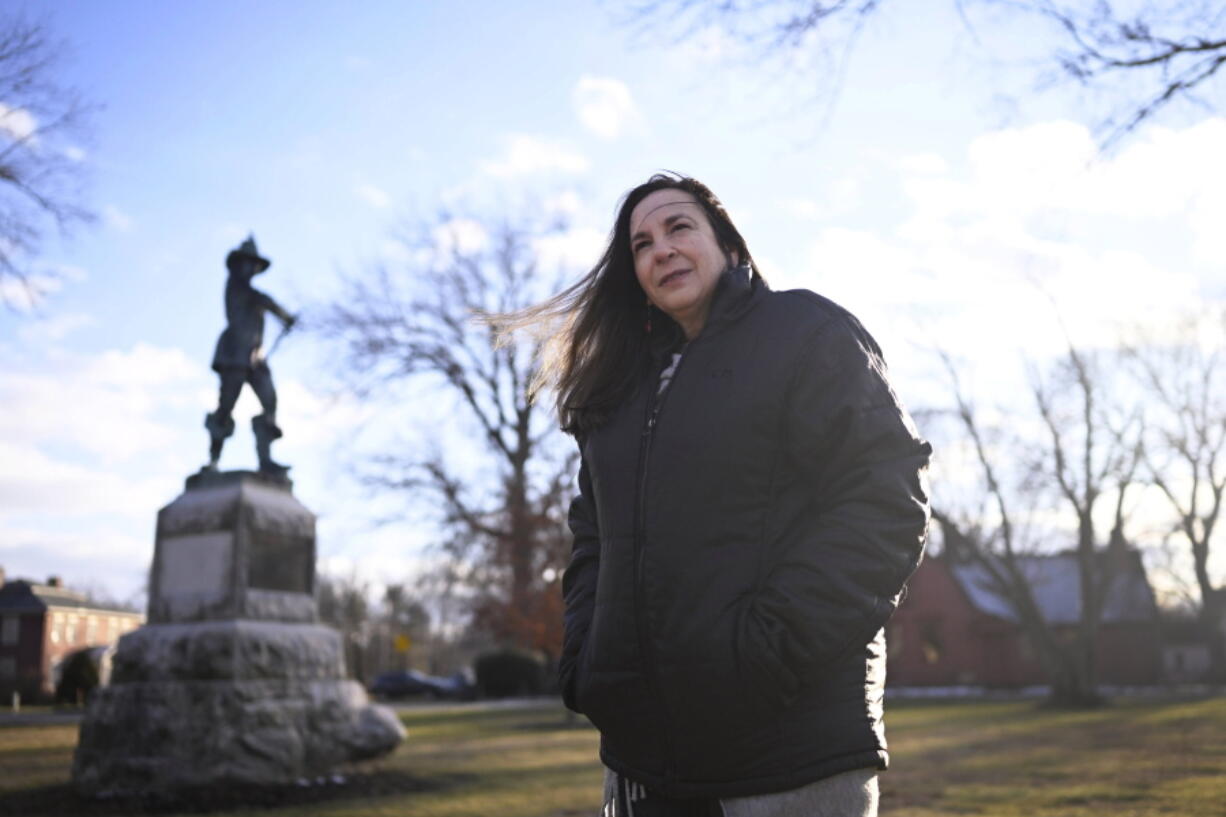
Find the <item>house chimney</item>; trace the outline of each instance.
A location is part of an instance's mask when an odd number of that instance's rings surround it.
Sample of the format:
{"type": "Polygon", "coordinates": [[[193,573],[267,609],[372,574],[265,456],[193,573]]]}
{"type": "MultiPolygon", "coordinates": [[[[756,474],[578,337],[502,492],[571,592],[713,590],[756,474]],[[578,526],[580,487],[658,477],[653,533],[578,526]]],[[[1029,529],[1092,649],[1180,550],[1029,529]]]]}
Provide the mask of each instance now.
{"type": "Polygon", "coordinates": [[[51,587],[57,588],[61,588],[61,577],[53,575],[48,577],[47,581],[47,585],[51,587]]]}

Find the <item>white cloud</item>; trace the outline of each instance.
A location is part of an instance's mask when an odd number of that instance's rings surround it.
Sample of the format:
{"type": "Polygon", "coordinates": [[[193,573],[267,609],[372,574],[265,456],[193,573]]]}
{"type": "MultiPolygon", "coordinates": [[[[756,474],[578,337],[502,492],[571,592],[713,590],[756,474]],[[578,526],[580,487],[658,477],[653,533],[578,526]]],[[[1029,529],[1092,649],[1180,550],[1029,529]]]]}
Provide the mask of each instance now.
{"type": "Polygon", "coordinates": [[[134,225],[133,219],[127,214],[111,203],[103,207],[102,213],[104,221],[108,226],[120,232],[130,232],[134,225]]]}
{"type": "Polygon", "coordinates": [[[355,194],[364,201],[377,209],[381,209],[389,207],[392,203],[392,197],[388,193],[377,187],[367,183],[363,183],[354,188],[355,194]]]}
{"type": "Polygon", "coordinates": [[[619,80],[585,75],[580,78],[572,93],[572,102],[580,122],[589,130],[603,139],[612,140],[621,135],[628,127],[641,118],[632,98],[629,88],[619,80]]]}
{"type": "Polygon", "coordinates": [[[1198,239],[1215,243],[1226,231],[1219,229],[1226,206],[1226,153],[1220,149],[1226,142],[1226,119],[1213,118],[1181,131],[1153,127],[1116,157],[1098,158],[1093,138],[1084,126],[1067,122],[1056,122],[994,132],[978,138],[968,149],[969,177],[955,178],[934,163],[923,169],[913,161],[900,164],[914,176],[908,184],[928,205],[940,203],[947,212],[980,213],[986,210],[998,215],[1031,216],[1053,213],[1063,216],[1075,214],[1142,220],[1178,217],[1186,214],[1198,231],[1198,239]]]}
{"type": "Polygon", "coordinates": [[[486,173],[499,178],[510,178],[547,172],[582,173],[587,171],[589,163],[586,157],[560,144],[521,134],[517,134],[507,137],[507,147],[504,157],[498,160],[483,162],[481,166],[486,173]]]}
{"type": "Polygon", "coordinates": [[[541,204],[545,212],[569,217],[573,216],[582,209],[582,203],[578,194],[572,190],[566,190],[551,196],[541,204]]]}
{"type": "MultiPolygon", "coordinates": [[[[173,496],[185,475],[204,459],[204,436],[197,414],[208,378],[203,367],[191,364],[181,351],[141,345],[127,351],[112,350],[90,357],[68,356],[58,349],[45,350],[38,360],[5,356],[6,363],[19,360],[23,368],[0,371],[0,425],[6,432],[0,443],[0,560],[11,571],[38,577],[53,573],[87,578],[127,597],[140,588],[152,547],[151,523],[156,510],[173,496]]],[[[82,322],[81,316],[65,316],[64,327],[82,322]]]]}
{"type": "Polygon", "coordinates": [[[672,55],[675,60],[690,68],[694,63],[711,64],[727,61],[733,61],[744,57],[747,52],[745,44],[736,39],[722,27],[717,25],[709,25],[696,30],[677,47],[672,50],[672,55]]]}
{"type": "Polygon", "coordinates": [[[819,220],[823,214],[823,209],[817,202],[810,199],[798,197],[790,197],[781,201],[781,206],[784,211],[801,220],[812,221],[819,220]]]}
{"type": "Polygon", "coordinates": [[[546,271],[558,269],[572,269],[576,272],[584,272],[591,268],[599,258],[607,239],[607,234],[591,228],[575,228],[558,234],[550,235],[537,239],[534,243],[534,248],[540,268],[546,271]]]}
{"type": "Polygon", "coordinates": [[[153,539],[146,523],[144,535],[116,527],[104,517],[96,517],[87,529],[71,531],[57,531],[35,526],[3,525],[3,539],[0,543],[0,559],[10,579],[21,577],[40,581],[51,575],[59,576],[67,587],[78,589],[88,587],[101,589],[119,599],[139,603],[143,601],[143,588],[151,563],[153,552],[153,539]]]}
{"type": "Polygon", "coordinates": [[[224,247],[231,248],[238,246],[251,232],[249,228],[236,222],[226,222],[215,227],[212,232],[214,242],[224,247]]]}
{"type": "MultiPolygon", "coordinates": [[[[1065,326],[1078,344],[1114,344],[1123,325],[1170,316],[1203,298],[1204,277],[1188,261],[1207,246],[1226,244],[1220,225],[1226,217],[1226,163],[1219,146],[1226,142],[1226,120],[1211,120],[1180,132],[1154,128],[1117,157],[1097,158],[1091,135],[1080,125],[1058,122],[985,134],[968,147],[963,165],[955,168],[936,157],[917,157],[891,162],[906,173],[901,184],[910,212],[890,231],[861,231],[832,227],[820,232],[811,246],[807,273],[782,284],[816,288],[858,313],[888,349],[905,346],[907,341],[1013,365],[1020,356],[1036,359],[1062,351],[1065,326]]],[[[797,215],[819,213],[819,203],[791,202],[797,215]]]]}
{"type": "Polygon", "coordinates": [[[32,312],[45,296],[58,290],[62,284],[57,280],[46,276],[38,276],[26,281],[19,280],[11,276],[5,276],[0,279],[0,306],[25,314],[32,312]]]}
{"type": "Polygon", "coordinates": [[[84,280],[85,271],[75,266],[62,265],[54,269],[36,270],[28,273],[24,280],[8,275],[0,277],[0,308],[10,308],[20,313],[30,314],[48,297],[62,290],[66,282],[84,280]]]}
{"type": "Polygon", "coordinates": [[[392,265],[406,264],[414,259],[414,254],[403,240],[385,239],[379,243],[378,258],[392,265]]]}
{"type": "Polygon", "coordinates": [[[166,349],[139,344],[129,351],[109,350],[93,358],[68,361],[51,371],[7,371],[0,383],[0,426],[6,429],[6,439],[36,446],[51,441],[77,449],[111,464],[136,456],[161,451],[174,440],[179,430],[158,418],[165,406],[173,407],[186,391],[207,384],[212,378],[203,365],[191,360],[180,349],[166,349]]]}
{"type": "MultiPolygon", "coordinates": [[[[286,452],[296,452],[304,456],[312,451],[319,453],[339,439],[348,439],[352,429],[380,411],[371,400],[360,400],[347,392],[330,397],[313,390],[296,378],[284,378],[278,382],[279,404],[285,408],[278,411],[279,422],[285,433],[283,444],[286,452]]],[[[252,394],[249,414],[259,412],[258,403],[252,394]]]]}
{"type": "Polygon", "coordinates": [[[23,343],[39,346],[43,346],[60,341],[78,329],[97,324],[96,318],[84,313],[65,313],[41,317],[32,317],[18,329],[18,337],[23,343]]]}
{"type": "MultiPolygon", "coordinates": [[[[155,510],[160,502],[164,502],[164,481],[158,479],[130,480],[118,473],[49,455],[28,441],[0,442],[0,514],[20,512],[24,514],[52,513],[63,516],[77,516],[107,513],[140,516],[155,510]]],[[[11,532],[0,538],[12,540],[11,532]]]]}
{"type": "Polygon", "coordinates": [[[949,173],[949,166],[945,159],[938,154],[930,153],[907,155],[897,162],[899,169],[906,173],[920,175],[937,175],[949,173]]]}
{"type": "Polygon", "coordinates": [[[779,206],[782,211],[801,221],[830,221],[861,206],[864,196],[863,183],[857,176],[849,175],[837,179],[826,185],[814,195],[792,196],[782,198],[779,202],[779,206]]]}
{"type": "Polygon", "coordinates": [[[84,382],[110,388],[125,388],[159,386],[176,387],[199,377],[205,369],[179,348],[156,347],[145,343],[137,343],[130,351],[106,350],[84,368],[84,382]]]}
{"type": "Polygon", "coordinates": [[[12,108],[0,101],[0,132],[7,133],[13,140],[28,140],[31,145],[37,144],[36,134],[39,127],[37,120],[30,112],[23,108],[12,108]]]}
{"type": "Polygon", "coordinates": [[[63,153],[69,159],[75,162],[81,162],[85,160],[87,156],[86,152],[83,148],[76,146],[69,146],[64,148],[63,153]]]}
{"type": "Polygon", "coordinates": [[[489,236],[484,226],[476,220],[464,218],[456,218],[434,228],[433,235],[435,246],[442,252],[476,253],[488,246],[489,236]]]}

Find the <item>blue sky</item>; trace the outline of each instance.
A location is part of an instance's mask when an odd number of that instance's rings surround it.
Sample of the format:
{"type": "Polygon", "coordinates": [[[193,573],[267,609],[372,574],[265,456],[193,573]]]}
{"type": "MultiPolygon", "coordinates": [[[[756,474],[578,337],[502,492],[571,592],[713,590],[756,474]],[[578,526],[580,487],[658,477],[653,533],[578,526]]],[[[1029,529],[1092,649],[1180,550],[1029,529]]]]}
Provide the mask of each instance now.
{"type": "MultiPolygon", "coordinates": [[[[394,227],[448,209],[488,214],[521,208],[564,212],[571,229],[541,252],[578,274],[595,260],[619,195],[658,168],[676,169],[703,179],[723,198],[773,284],[816,289],[852,308],[882,342],[903,399],[915,407],[943,400],[931,349],[940,346],[958,354],[986,405],[1015,403],[1022,365],[1060,349],[1055,303],[1081,343],[1109,343],[1122,323],[1157,319],[1196,302],[1225,299],[1226,121],[1192,110],[1147,127],[1110,156],[1098,157],[1082,118],[1091,107],[1071,92],[1029,93],[1034,74],[1014,61],[1032,56],[1043,32],[1024,22],[982,26],[970,37],[944,0],[894,5],[866,31],[829,117],[812,113],[817,81],[805,67],[761,66],[736,42],[709,30],[687,41],[618,24],[615,4],[594,2],[105,2],[17,2],[72,45],[57,75],[99,104],[92,141],[80,144],[100,221],[66,241],[49,241],[38,263],[62,274],[63,286],[29,314],[0,314],[0,562],[11,576],[54,574],[128,598],[138,593],[152,552],[154,516],[203,462],[208,443],[200,421],[216,398],[209,358],[222,322],[223,257],[251,230],[273,265],[259,285],[296,311],[334,292],[338,274],[397,259],[394,227]]],[[[322,565],[381,581],[410,576],[430,535],[413,521],[374,528],[370,517],[397,512],[395,503],[366,497],[345,475],[358,453],[347,444],[358,424],[410,424],[422,418],[339,393],[325,371],[330,351],[303,334],[287,340],[274,359],[286,435],[274,452],[293,467],[298,497],[319,514],[322,565]]],[[[227,445],[222,467],[251,467],[250,395],[238,407],[240,431],[227,445]]]]}

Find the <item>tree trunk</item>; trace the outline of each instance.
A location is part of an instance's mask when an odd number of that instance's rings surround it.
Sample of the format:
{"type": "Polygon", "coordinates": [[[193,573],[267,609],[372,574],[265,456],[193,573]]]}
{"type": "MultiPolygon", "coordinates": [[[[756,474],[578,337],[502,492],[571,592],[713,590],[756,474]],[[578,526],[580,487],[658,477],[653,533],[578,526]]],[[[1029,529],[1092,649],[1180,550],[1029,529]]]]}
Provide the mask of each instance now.
{"type": "Polygon", "coordinates": [[[1202,603],[1199,615],[1199,620],[1202,636],[1208,642],[1210,659],[1209,682],[1217,684],[1226,684],[1226,634],[1223,630],[1226,601],[1226,588],[1215,589],[1210,585],[1207,590],[1202,589],[1202,603]]]}

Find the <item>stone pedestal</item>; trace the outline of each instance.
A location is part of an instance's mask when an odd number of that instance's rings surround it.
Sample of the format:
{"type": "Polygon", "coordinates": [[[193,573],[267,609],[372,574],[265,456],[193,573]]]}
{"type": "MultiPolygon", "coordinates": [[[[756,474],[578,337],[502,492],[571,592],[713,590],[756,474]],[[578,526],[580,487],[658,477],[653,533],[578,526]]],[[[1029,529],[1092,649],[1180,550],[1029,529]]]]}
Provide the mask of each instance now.
{"type": "Polygon", "coordinates": [[[287,483],[266,480],[248,471],[196,475],[182,495],[159,512],[146,627],[123,636],[114,655],[111,684],[94,692],[84,719],[74,763],[74,782],[86,793],[130,793],[222,782],[285,783],[330,772],[339,764],[391,752],[404,737],[404,729],[390,709],[371,705],[359,683],[345,678],[341,634],[316,622],[314,515],[294,498],[287,483]]]}

